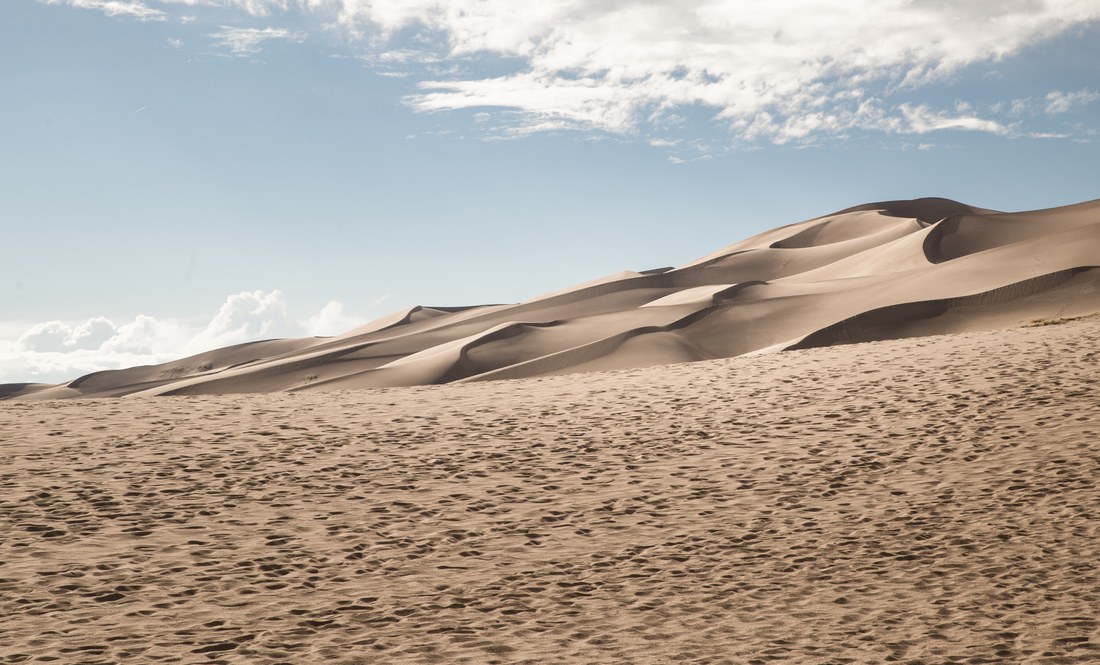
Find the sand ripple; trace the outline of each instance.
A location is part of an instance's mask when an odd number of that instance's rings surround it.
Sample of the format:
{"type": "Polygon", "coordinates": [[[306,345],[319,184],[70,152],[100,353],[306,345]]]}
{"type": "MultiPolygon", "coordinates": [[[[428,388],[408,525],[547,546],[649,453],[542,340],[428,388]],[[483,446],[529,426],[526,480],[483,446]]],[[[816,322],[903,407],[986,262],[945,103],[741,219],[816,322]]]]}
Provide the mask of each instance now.
{"type": "Polygon", "coordinates": [[[0,408],[0,662],[681,663],[1083,663],[1100,661],[1100,423],[1097,319],[1054,326],[860,345],[637,370],[466,385],[321,393],[16,403],[0,408]]]}

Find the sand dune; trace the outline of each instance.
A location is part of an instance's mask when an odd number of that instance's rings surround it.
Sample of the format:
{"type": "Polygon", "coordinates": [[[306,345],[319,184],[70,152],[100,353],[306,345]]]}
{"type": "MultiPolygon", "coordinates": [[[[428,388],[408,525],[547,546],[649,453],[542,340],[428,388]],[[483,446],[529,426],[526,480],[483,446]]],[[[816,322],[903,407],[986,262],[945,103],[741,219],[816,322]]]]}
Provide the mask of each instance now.
{"type": "MultiPolygon", "coordinates": [[[[352,391],[6,403],[0,417],[0,662],[371,663],[811,663],[1094,663],[1100,660],[1100,401],[1100,317],[1049,325],[841,346],[640,369],[496,382],[352,391]]],[[[634,334],[538,373],[627,361],[615,353],[667,359],[705,355],[689,332],[719,314],[634,334]]],[[[968,296],[946,313],[910,312],[913,323],[948,318],[966,308],[1015,316],[1024,308],[1065,307],[1066,294],[1083,292],[1086,269],[990,296],[968,296]]],[[[482,336],[467,327],[450,347],[407,363],[440,372],[464,352],[475,370],[491,365],[473,350],[545,333],[546,349],[564,324],[508,324],[482,336]]],[[[447,313],[393,327],[428,333],[447,313]]],[[[301,351],[271,347],[292,360],[301,351]]],[[[890,328],[894,313],[875,323],[890,328]]]]}
{"type": "Polygon", "coordinates": [[[22,385],[0,386],[0,397],[16,400],[127,395],[181,395],[405,386],[526,377],[731,357],[748,353],[1004,327],[1031,319],[1078,315],[1100,309],[1100,201],[1033,212],[999,213],[943,199],[919,199],[868,204],[756,235],[680,268],[621,273],[515,304],[460,308],[413,307],[334,338],[271,341],[226,348],[158,366],[95,373],[60,386],[22,385]]]}

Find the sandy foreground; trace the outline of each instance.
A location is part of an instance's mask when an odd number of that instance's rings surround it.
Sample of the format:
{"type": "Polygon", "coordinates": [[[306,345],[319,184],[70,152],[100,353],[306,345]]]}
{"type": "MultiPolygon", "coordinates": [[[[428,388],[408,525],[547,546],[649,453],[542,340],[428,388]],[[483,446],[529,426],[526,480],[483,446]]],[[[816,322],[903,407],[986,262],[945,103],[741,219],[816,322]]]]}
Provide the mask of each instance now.
{"type": "Polygon", "coordinates": [[[577,663],[1073,663],[1100,662],[1100,350],[1100,317],[1055,325],[871,343],[631,370],[484,383],[355,391],[3,403],[0,414],[0,662],[577,663]]]}

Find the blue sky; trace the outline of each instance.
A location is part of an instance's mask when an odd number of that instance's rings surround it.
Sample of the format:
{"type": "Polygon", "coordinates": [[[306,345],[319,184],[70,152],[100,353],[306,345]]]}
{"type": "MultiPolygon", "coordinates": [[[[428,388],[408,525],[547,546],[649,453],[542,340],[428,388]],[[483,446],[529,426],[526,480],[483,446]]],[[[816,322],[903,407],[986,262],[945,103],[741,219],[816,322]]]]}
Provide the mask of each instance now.
{"type": "Polygon", "coordinates": [[[939,195],[1005,211],[1053,206],[1100,197],[1100,4],[1093,0],[972,2],[807,0],[542,2],[387,0],[8,0],[0,5],[0,246],[7,277],[0,285],[0,381],[58,381],[97,369],[160,361],[219,345],[272,336],[334,333],[406,306],[512,302],[608,273],[683,263],[762,230],[873,200],[939,195]]]}

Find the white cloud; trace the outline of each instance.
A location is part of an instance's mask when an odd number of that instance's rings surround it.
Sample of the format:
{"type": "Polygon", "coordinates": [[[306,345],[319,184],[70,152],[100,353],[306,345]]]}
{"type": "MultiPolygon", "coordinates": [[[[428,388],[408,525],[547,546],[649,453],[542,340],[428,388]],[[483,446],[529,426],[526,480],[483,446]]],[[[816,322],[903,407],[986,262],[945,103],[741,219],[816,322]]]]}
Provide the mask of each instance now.
{"type": "Polygon", "coordinates": [[[171,5],[182,5],[192,7],[223,7],[240,9],[253,16],[266,16],[278,11],[286,11],[295,4],[287,0],[157,0],[160,4],[171,5]]]}
{"type": "MultiPolygon", "coordinates": [[[[564,130],[586,130],[641,137],[668,134],[664,129],[682,122],[684,114],[705,116],[730,134],[736,143],[809,144],[825,137],[843,139],[855,130],[914,134],[957,129],[1024,137],[1050,128],[1013,126],[982,114],[1017,117],[1041,108],[1043,97],[1023,99],[985,112],[973,100],[957,100],[936,109],[918,91],[948,81],[965,67],[984,64],[991,69],[1027,47],[1100,20],[1100,4],[1095,0],[871,0],[584,0],[543,0],[533,3],[498,0],[160,0],[160,7],[211,6],[258,16],[284,15],[343,30],[339,43],[385,76],[416,76],[418,88],[403,101],[420,112],[491,111],[492,122],[477,122],[478,132],[497,138],[564,130]]],[[[303,41],[306,35],[283,28],[223,26],[208,36],[235,56],[253,56],[272,40],[303,41]]],[[[157,19],[165,14],[136,0],[44,0],[157,19]]],[[[1053,92],[1044,99],[1048,115],[1096,101],[1098,92],[1053,92]]]]}
{"type": "Polygon", "coordinates": [[[95,317],[75,327],[64,344],[67,348],[90,349],[98,348],[116,334],[117,329],[113,322],[103,317],[95,317]]]}
{"type": "MultiPolygon", "coordinates": [[[[368,321],[368,316],[348,312],[340,301],[331,301],[318,312],[301,321],[291,316],[282,292],[275,290],[246,292],[230,295],[205,327],[181,321],[138,315],[131,321],[118,325],[105,317],[94,317],[82,322],[51,321],[31,324],[0,324],[0,329],[8,339],[0,338],[0,382],[63,382],[94,371],[160,363],[234,344],[271,338],[334,335],[354,328],[368,321]]],[[[371,310],[386,300],[384,295],[368,305],[371,310]]]]}
{"type": "Polygon", "coordinates": [[[242,28],[226,26],[221,26],[219,31],[208,36],[212,38],[217,46],[227,48],[235,56],[248,56],[258,54],[262,49],[262,44],[267,41],[274,40],[287,40],[297,42],[303,41],[304,35],[280,28],[242,28]]]}
{"type": "Polygon", "coordinates": [[[1053,91],[1047,94],[1045,98],[1047,103],[1045,109],[1046,113],[1053,115],[1065,113],[1077,106],[1084,106],[1100,99],[1100,92],[1086,89],[1072,92],[1053,91]]]}
{"type": "Polygon", "coordinates": [[[747,0],[719,2],[712,0],[652,0],[645,2],[551,0],[534,4],[499,0],[455,0],[445,3],[421,0],[334,0],[340,22],[353,29],[374,28],[381,39],[412,28],[432,37],[426,50],[434,57],[458,59],[482,53],[521,59],[520,71],[496,76],[428,80],[406,102],[422,112],[491,107],[518,110],[525,128],[539,130],[573,128],[632,134],[650,119],[684,106],[709,109],[742,140],[766,139],[782,143],[819,135],[839,135],[852,128],[882,129],[883,118],[899,120],[886,128],[919,133],[952,128],[1004,133],[1002,125],[975,117],[965,101],[957,107],[958,118],[925,112],[916,123],[899,108],[882,108],[881,99],[891,89],[926,86],[974,63],[998,61],[1028,45],[1100,17],[1100,6],[1093,0],[950,2],[946,0],[884,0],[856,3],[845,0],[747,0]],[[880,107],[883,115],[867,117],[859,108],[868,100],[880,107]]]}
{"type": "Polygon", "coordinates": [[[137,316],[133,322],[118,326],[105,317],[94,317],[82,323],[72,324],[60,321],[52,321],[31,325],[14,341],[0,339],[0,382],[11,381],[59,382],[95,371],[163,362],[183,355],[180,350],[192,332],[178,322],[160,320],[146,316],[137,316]]]}
{"type": "Polygon", "coordinates": [[[1027,98],[1023,98],[1013,99],[1010,106],[1009,115],[1014,117],[1018,117],[1031,110],[1035,104],[1035,100],[1029,97],[1027,98]]]}
{"type": "Polygon", "coordinates": [[[229,296],[209,324],[185,345],[184,351],[188,354],[258,339],[295,336],[302,331],[288,316],[285,300],[281,291],[276,290],[269,293],[258,290],[253,292],[244,292],[229,296]]]}
{"type": "Polygon", "coordinates": [[[330,301],[317,314],[310,317],[304,322],[304,331],[307,336],[333,336],[348,331],[364,322],[361,317],[350,315],[345,311],[342,303],[338,301],[330,301]]]}
{"type": "Polygon", "coordinates": [[[142,21],[163,21],[167,19],[165,12],[151,7],[138,0],[43,0],[48,4],[62,4],[78,8],[97,10],[109,16],[130,18],[142,21]]]}
{"type": "Polygon", "coordinates": [[[34,325],[16,340],[16,348],[34,352],[46,352],[63,351],[66,343],[72,335],[73,329],[60,321],[50,321],[34,325]]]}
{"type": "Polygon", "coordinates": [[[181,355],[180,350],[185,347],[192,331],[183,323],[172,320],[164,320],[145,315],[137,315],[134,320],[116,328],[110,338],[104,341],[97,349],[108,353],[141,355],[159,358],[181,355]]]}
{"type": "Polygon", "coordinates": [[[1001,135],[1005,135],[1011,133],[1011,128],[993,120],[985,119],[974,116],[958,116],[952,117],[932,110],[926,105],[921,105],[914,107],[903,103],[899,108],[906,122],[898,131],[909,133],[924,134],[934,131],[951,129],[986,132],[1001,135]]]}

